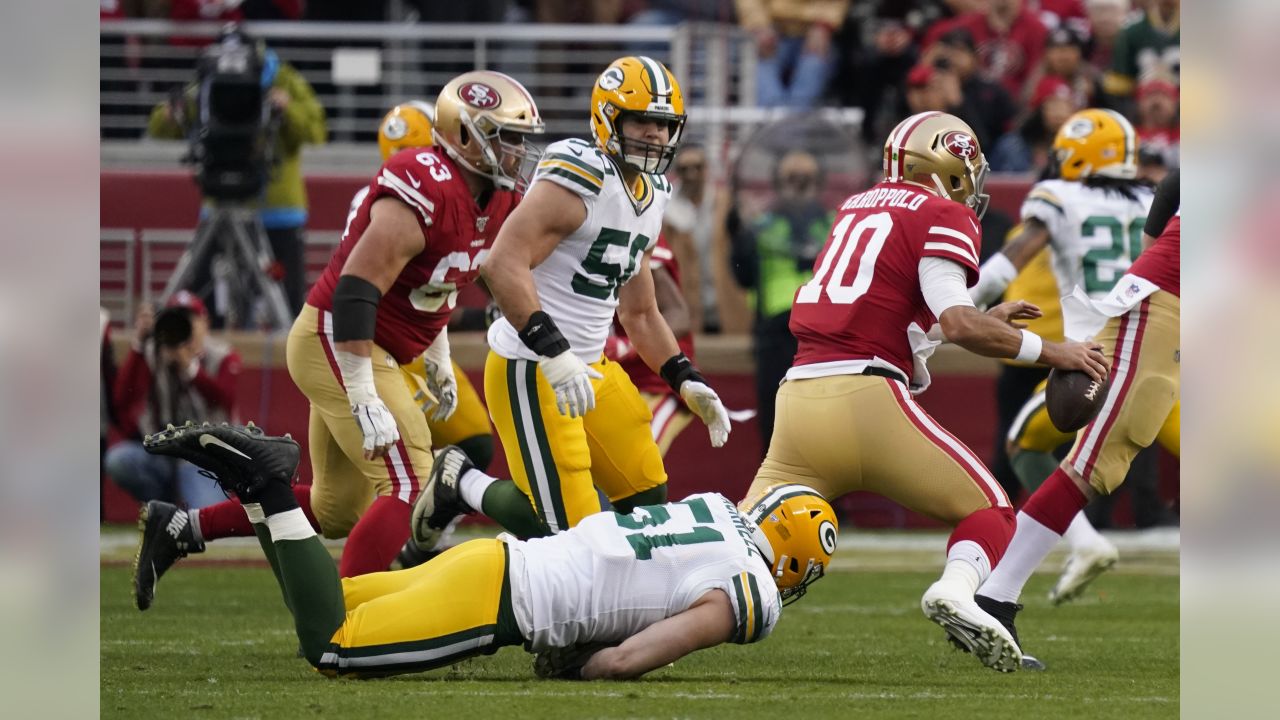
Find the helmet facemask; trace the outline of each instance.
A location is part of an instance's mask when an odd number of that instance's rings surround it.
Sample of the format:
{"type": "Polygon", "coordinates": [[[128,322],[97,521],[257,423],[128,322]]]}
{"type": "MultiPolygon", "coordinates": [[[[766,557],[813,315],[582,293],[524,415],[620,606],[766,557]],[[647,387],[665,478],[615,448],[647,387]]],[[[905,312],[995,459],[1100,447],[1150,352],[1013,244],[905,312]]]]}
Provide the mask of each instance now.
{"type": "Polygon", "coordinates": [[[613,124],[612,133],[618,146],[617,153],[628,167],[647,174],[662,174],[667,171],[679,147],[686,116],[660,112],[645,112],[621,111],[611,105],[608,109],[614,115],[605,121],[613,124]],[[628,138],[622,133],[622,126],[627,119],[634,121],[640,119],[653,120],[666,123],[668,130],[668,141],[664,144],[649,143],[643,140],[628,138]]]}
{"type": "Polygon", "coordinates": [[[527,135],[542,132],[521,127],[504,126],[483,115],[474,119],[470,113],[464,112],[460,115],[462,148],[457,151],[437,136],[437,143],[445,147],[453,159],[471,171],[488,178],[500,189],[523,193],[527,191],[537,164],[542,154],[542,149],[527,142],[527,135]],[[465,156],[478,152],[479,158],[475,163],[465,156]]]}

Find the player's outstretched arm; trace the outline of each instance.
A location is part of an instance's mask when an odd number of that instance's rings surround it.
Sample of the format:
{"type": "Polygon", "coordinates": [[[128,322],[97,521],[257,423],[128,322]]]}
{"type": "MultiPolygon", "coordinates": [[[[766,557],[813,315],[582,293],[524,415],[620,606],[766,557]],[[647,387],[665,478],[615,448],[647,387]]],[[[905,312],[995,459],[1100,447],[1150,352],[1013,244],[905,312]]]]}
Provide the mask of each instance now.
{"type": "Polygon", "coordinates": [[[490,253],[480,268],[480,275],[507,320],[518,330],[526,326],[531,315],[541,309],[531,271],[545,260],[561,241],[576,230],[586,219],[586,206],[581,198],[552,182],[536,182],[499,231],[490,253]]]}
{"type": "Polygon", "coordinates": [[[1050,242],[1049,228],[1037,218],[1028,218],[1020,227],[1015,236],[981,266],[979,282],[970,290],[971,297],[977,305],[985,307],[996,301],[1025,265],[1050,242]]]}
{"type": "Polygon", "coordinates": [[[364,455],[367,460],[382,456],[399,438],[394,418],[376,393],[371,358],[378,306],[382,297],[408,262],[423,249],[426,240],[412,208],[397,199],[381,198],[372,205],[369,225],[347,259],[333,294],[333,330],[335,355],[353,412],[364,438],[364,455]]]}
{"type": "Polygon", "coordinates": [[[581,674],[583,679],[631,679],[672,662],[692,652],[729,641],[736,627],[735,613],[729,597],[721,590],[713,590],[706,593],[689,609],[652,625],[616,646],[600,650],[584,665],[581,674]]]}

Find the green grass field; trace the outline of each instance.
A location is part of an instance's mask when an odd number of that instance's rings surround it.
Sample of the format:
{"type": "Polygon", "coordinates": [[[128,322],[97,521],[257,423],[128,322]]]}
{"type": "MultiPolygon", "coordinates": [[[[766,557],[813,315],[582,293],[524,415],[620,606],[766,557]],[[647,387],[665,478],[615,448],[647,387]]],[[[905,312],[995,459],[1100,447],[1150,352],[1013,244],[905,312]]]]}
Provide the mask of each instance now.
{"type": "MultiPolygon", "coordinates": [[[[296,656],[291,622],[266,564],[218,563],[178,566],[162,580],[155,607],[142,614],[131,605],[130,570],[120,551],[105,554],[101,577],[101,716],[113,718],[520,718],[670,718],[675,717],[860,718],[1120,718],[1177,717],[1179,710],[1177,553],[1130,553],[1077,604],[1053,609],[1043,598],[1054,576],[1037,574],[1028,587],[1020,626],[1025,648],[1051,666],[1048,672],[1001,675],[946,645],[942,632],[921,616],[918,598],[935,576],[936,554],[855,548],[801,602],[787,608],[774,634],[759,645],[721,647],[698,653],[636,682],[584,684],[533,679],[529,656],[513,647],[444,671],[375,681],[327,681],[296,656]]],[[[234,557],[251,557],[242,545],[234,557]]]]}

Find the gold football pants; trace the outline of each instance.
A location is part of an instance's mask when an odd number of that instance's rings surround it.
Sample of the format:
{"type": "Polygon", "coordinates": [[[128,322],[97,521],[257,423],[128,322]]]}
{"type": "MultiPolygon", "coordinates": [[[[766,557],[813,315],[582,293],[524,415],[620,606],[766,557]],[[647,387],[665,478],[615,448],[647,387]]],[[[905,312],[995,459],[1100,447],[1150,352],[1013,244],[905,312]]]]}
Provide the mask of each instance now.
{"type": "Polygon", "coordinates": [[[557,410],[554,392],[538,369],[537,361],[509,360],[491,351],[485,367],[485,389],[492,420],[501,440],[513,481],[528,497],[543,524],[552,534],[575,526],[583,517],[601,511],[597,487],[613,502],[662,485],[667,479],[659,449],[652,436],[650,410],[620,365],[603,357],[591,366],[605,377],[592,380],[596,401],[595,409],[576,419],[562,414],[557,410]]]}
{"type": "MultiPolygon", "coordinates": [[[[452,364],[457,384],[458,403],[455,412],[448,420],[441,422],[427,420],[434,446],[439,447],[457,444],[472,437],[492,434],[487,411],[476,390],[467,376],[455,360],[452,364]]],[[[427,403],[430,396],[425,375],[425,366],[420,360],[400,367],[415,401],[422,407],[427,403]]]]}
{"type": "Polygon", "coordinates": [[[413,505],[432,467],[431,436],[424,416],[411,394],[400,369],[390,354],[375,344],[372,349],[373,373],[377,393],[394,416],[401,438],[382,459],[365,460],[363,456],[363,436],[351,410],[334,354],[332,334],[332,314],[305,304],[289,334],[286,353],[289,374],[310,403],[308,447],[313,473],[311,506],[326,538],[345,538],[376,496],[393,496],[413,505]]]}
{"type": "Polygon", "coordinates": [[[407,570],[373,573],[342,580],[346,616],[321,659],[319,670],[327,675],[376,676],[428,670],[449,665],[476,654],[492,654],[500,647],[524,642],[513,612],[507,546],[502,540],[473,540],[452,548],[424,564],[407,570]]]}
{"type": "Polygon", "coordinates": [[[755,497],[774,484],[796,482],[811,486],[829,500],[856,491],[870,491],[920,513],[953,526],[973,512],[989,507],[1009,507],[1009,502],[998,482],[974,453],[919,406],[901,382],[878,376],[841,375],[784,382],[778,390],[776,422],[768,453],[746,496],[755,497]]]}

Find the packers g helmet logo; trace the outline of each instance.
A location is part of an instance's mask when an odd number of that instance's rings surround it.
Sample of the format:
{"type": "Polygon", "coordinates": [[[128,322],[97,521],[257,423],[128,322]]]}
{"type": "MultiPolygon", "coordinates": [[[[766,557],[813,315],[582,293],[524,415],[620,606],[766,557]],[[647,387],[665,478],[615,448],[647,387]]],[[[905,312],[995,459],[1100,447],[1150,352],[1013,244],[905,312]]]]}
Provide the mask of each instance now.
{"type": "Polygon", "coordinates": [[[1093,120],[1087,117],[1083,117],[1073,120],[1063,127],[1060,134],[1065,138],[1078,140],[1088,137],[1095,129],[1095,124],[1093,120]]]}
{"type": "Polygon", "coordinates": [[[837,533],[835,525],[829,521],[824,520],[819,527],[819,538],[824,551],[830,556],[835,553],[837,542],[837,533]]]}
{"type": "Polygon", "coordinates": [[[978,151],[976,140],[966,132],[954,130],[945,134],[942,139],[942,143],[949,153],[964,160],[975,160],[978,151]]]}
{"type": "Polygon", "coordinates": [[[607,69],[600,77],[598,81],[599,87],[604,90],[611,91],[616,89],[622,85],[624,81],[624,74],[621,68],[615,66],[607,69]]]}
{"type": "Polygon", "coordinates": [[[470,106],[484,110],[497,108],[501,101],[501,96],[495,89],[483,83],[477,82],[471,82],[463,85],[459,88],[459,95],[470,106]]]}
{"type": "Polygon", "coordinates": [[[402,117],[397,115],[388,118],[383,127],[383,133],[387,139],[394,141],[399,140],[404,138],[408,131],[408,125],[402,117]]]}

